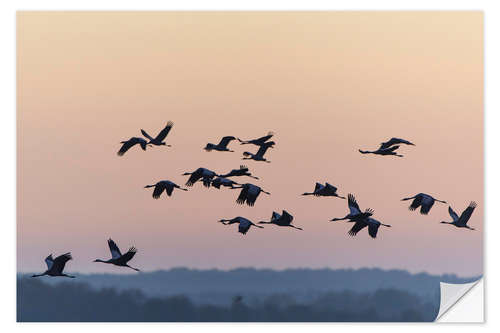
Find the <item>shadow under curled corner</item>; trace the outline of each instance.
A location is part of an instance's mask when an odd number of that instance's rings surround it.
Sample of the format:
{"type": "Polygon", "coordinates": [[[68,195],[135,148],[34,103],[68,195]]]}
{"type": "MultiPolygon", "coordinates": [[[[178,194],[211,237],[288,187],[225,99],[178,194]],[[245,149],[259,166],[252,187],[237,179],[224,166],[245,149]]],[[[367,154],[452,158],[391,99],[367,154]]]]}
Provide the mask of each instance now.
{"type": "Polygon", "coordinates": [[[481,278],[471,283],[459,284],[453,284],[440,282],[440,308],[435,320],[437,322],[467,322],[480,323],[484,322],[484,291],[483,287],[484,281],[482,277],[481,278]],[[462,314],[468,314],[465,316],[462,314]]]}

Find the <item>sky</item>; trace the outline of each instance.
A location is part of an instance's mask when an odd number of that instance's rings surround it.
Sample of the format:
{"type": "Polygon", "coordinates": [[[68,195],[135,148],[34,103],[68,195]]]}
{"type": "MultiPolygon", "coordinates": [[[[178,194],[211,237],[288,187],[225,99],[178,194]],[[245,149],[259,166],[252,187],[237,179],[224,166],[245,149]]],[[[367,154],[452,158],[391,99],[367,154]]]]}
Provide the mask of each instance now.
{"type": "Polygon", "coordinates": [[[124,272],[119,268],[91,261],[111,258],[106,241],[111,236],[124,252],[133,244],[139,251],[130,264],[145,271],[183,266],[194,268],[351,268],[370,267],[407,269],[411,272],[452,273],[464,276],[483,273],[484,166],[483,159],[483,16],[482,12],[19,12],[17,16],[17,271],[44,271],[44,257],[71,251],[74,258],[66,270],[81,272],[124,272]],[[272,193],[258,197],[255,207],[236,205],[237,190],[205,188],[198,183],[187,192],[174,190],[173,196],[154,200],[145,185],[168,179],[182,186],[188,178],[180,174],[204,167],[224,174],[244,162],[260,180],[244,177],[233,180],[253,183],[272,193]],[[300,193],[313,191],[315,182],[328,182],[338,187],[340,195],[355,194],[362,209],[375,209],[374,218],[393,227],[380,229],[375,240],[364,231],[353,238],[346,234],[352,224],[328,221],[347,214],[346,199],[305,197],[300,193]],[[409,203],[400,201],[423,191],[449,203],[460,214],[472,200],[479,204],[469,222],[476,232],[438,223],[451,220],[445,204],[436,203],[428,216],[407,210],[409,203]],[[271,163],[241,160],[242,152],[258,148],[233,142],[228,146],[236,152],[207,152],[202,149],[208,142],[217,143],[223,135],[233,135],[246,140],[263,136],[273,130],[276,147],[265,154],[271,163]],[[293,223],[304,231],[274,226],[251,230],[243,237],[235,225],[225,227],[216,220],[243,216],[255,222],[269,219],[272,212],[284,209],[294,215],[293,223]],[[140,135],[141,128],[155,135],[171,119],[175,124],[166,141],[173,147],[153,147],[145,152],[136,147],[118,158],[119,142],[140,135]],[[358,149],[374,150],[390,137],[402,137],[417,144],[398,149],[404,158],[359,154],[358,149]]]}

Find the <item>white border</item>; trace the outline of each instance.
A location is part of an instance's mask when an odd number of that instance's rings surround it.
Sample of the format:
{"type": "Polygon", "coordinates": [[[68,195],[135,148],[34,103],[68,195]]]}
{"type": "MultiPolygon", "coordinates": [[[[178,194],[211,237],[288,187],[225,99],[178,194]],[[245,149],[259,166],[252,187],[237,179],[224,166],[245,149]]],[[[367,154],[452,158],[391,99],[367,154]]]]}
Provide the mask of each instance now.
{"type": "Polygon", "coordinates": [[[15,274],[16,270],[15,245],[16,236],[15,215],[15,163],[16,159],[15,134],[16,129],[15,104],[15,10],[22,10],[223,10],[227,9],[240,10],[436,10],[483,10],[485,14],[485,64],[487,71],[485,75],[485,140],[486,182],[485,211],[486,220],[485,229],[485,273],[488,293],[486,311],[487,324],[483,328],[498,329],[498,321],[495,315],[488,316],[488,309],[495,309],[498,290],[498,268],[493,264],[499,245],[494,239],[500,235],[498,215],[490,208],[496,199],[493,190],[499,186],[498,175],[500,169],[498,161],[499,115],[500,110],[497,96],[500,94],[499,69],[500,17],[498,1],[446,1],[442,0],[398,1],[383,0],[373,1],[292,1],[257,0],[249,1],[212,0],[208,1],[150,1],[146,0],[136,1],[123,0],[119,2],[89,0],[83,1],[3,1],[0,5],[0,31],[3,48],[1,54],[1,119],[2,129],[0,133],[3,159],[1,165],[2,188],[1,195],[2,228],[1,237],[3,247],[1,283],[2,295],[0,313],[3,330],[12,329],[42,332],[82,332],[90,329],[97,330],[115,328],[125,332],[141,330],[154,331],[174,330],[179,331],[203,330],[207,332],[252,332],[256,329],[266,331],[285,329],[291,332],[301,332],[305,329],[324,332],[339,329],[345,331],[368,329],[373,332],[384,332],[400,331],[403,325],[405,330],[411,331],[452,329],[456,331],[475,330],[476,326],[453,324],[441,325],[435,324],[238,324],[55,324],[15,324],[15,274]],[[491,266],[488,261],[491,255],[491,266]]]}

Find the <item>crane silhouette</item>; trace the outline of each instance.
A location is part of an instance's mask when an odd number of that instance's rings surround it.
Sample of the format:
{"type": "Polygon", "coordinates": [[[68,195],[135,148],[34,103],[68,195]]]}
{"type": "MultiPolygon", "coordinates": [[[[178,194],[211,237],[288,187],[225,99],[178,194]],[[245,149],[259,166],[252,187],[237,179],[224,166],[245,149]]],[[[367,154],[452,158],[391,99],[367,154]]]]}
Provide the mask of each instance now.
{"type": "Polygon", "coordinates": [[[436,199],[429,195],[424,193],[420,193],[412,197],[404,198],[403,197],[402,201],[413,200],[409,207],[409,210],[413,211],[421,207],[420,209],[420,213],[424,215],[427,215],[433,206],[436,201],[442,203],[446,204],[448,202],[436,199]]]}
{"type": "Polygon", "coordinates": [[[242,153],[245,157],[241,159],[245,159],[243,160],[251,159],[257,161],[261,161],[269,163],[271,162],[264,158],[264,155],[269,148],[273,148],[274,143],[275,142],[272,141],[262,144],[256,154],[251,153],[246,151],[242,153]]]}
{"type": "Polygon", "coordinates": [[[207,151],[215,150],[218,151],[223,151],[234,152],[234,151],[227,148],[227,145],[232,141],[237,139],[233,136],[224,136],[218,144],[208,143],[205,147],[204,149],[207,151]]]}
{"type": "Polygon", "coordinates": [[[152,195],[154,199],[159,199],[164,190],[166,192],[168,196],[171,196],[174,189],[175,188],[177,188],[181,190],[187,191],[187,189],[183,188],[176,184],[168,180],[163,180],[151,185],[146,185],[145,188],[149,188],[154,187],[153,193],[152,195]]]}
{"type": "Polygon", "coordinates": [[[385,142],[381,143],[379,149],[385,149],[390,147],[394,145],[398,145],[403,144],[416,146],[415,145],[409,141],[402,139],[393,137],[389,140],[385,142]]]}
{"type": "Polygon", "coordinates": [[[249,140],[244,141],[238,138],[237,140],[243,145],[244,144],[253,144],[258,146],[262,146],[268,140],[272,137],[273,137],[274,133],[272,132],[267,132],[269,133],[265,136],[261,137],[257,139],[249,140]]]}
{"type": "Polygon", "coordinates": [[[218,177],[213,180],[212,181],[212,186],[218,189],[220,189],[221,186],[227,187],[234,188],[234,185],[242,185],[236,182],[226,178],[222,177],[218,177]]]}
{"type": "Polygon", "coordinates": [[[321,185],[323,184],[317,182],[315,186],[315,188],[313,192],[308,192],[301,194],[305,196],[309,195],[320,196],[326,196],[324,197],[330,196],[337,197],[342,199],[346,199],[345,197],[341,196],[338,195],[337,191],[337,187],[334,186],[328,183],[325,183],[325,185],[321,185]]]}
{"type": "Polygon", "coordinates": [[[134,256],[137,252],[137,249],[135,247],[131,247],[123,256],[120,250],[114,241],[110,238],[108,240],[108,244],[112,257],[111,259],[104,261],[106,260],[97,259],[93,261],[102,263],[111,264],[122,267],[127,267],[132,269],[136,271],[140,271],[140,269],[129,266],[128,263],[134,256]]]}
{"type": "Polygon", "coordinates": [[[464,210],[460,216],[460,218],[450,205],[448,210],[451,217],[452,217],[453,221],[451,222],[442,221],[441,223],[445,224],[449,224],[453,225],[458,228],[466,228],[470,230],[476,230],[473,228],[468,226],[467,223],[469,220],[473,212],[477,205],[475,202],[471,202],[468,207],[464,210]]]}
{"type": "Polygon", "coordinates": [[[259,178],[252,175],[249,171],[248,167],[244,165],[240,165],[240,167],[241,168],[232,170],[228,173],[220,176],[225,178],[239,176],[247,176],[255,179],[259,179],[259,178]]]}
{"type": "Polygon", "coordinates": [[[255,202],[257,198],[261,192],[270,195],[270,193],[265,191],[260,187],[259,186],[248,183],[246,183],[241,186],[237,187],[233,187],[233,189],[237,189],[241,188],[241,191],[236,201],[238,204],[242,204],[242,206],[245,202],[249,206],[254,206],[255,202]]]}
{"type": "Polygon", "coordinates": [[[362,219],[356,222],[353,227],[349,230],[348,234],[354,237],[357,233],[363,229],[368,226],[368,233],[372,238],[376,238],[378,230],[380,226],[391,227],[391,225],[381,223],[381,222],[373,218],[369,217],[368,218],[362,219]]]}
{"type": "Polygon", "coordinates": [[[117,151],[117,155],[122,156],[131,148],[136,145],[139,144],[144,152],[146,149],[147,145],[147,141],[141,138],[135,137],[133,137],[126,141],[121,141],[122,146],[118,152],[117,151]]]}
{"type": "Polygon", "coordinates": [[[396,146],[392,146],[388,148],[383,148],[385,149],[379,148],[378,150],[372,151],[366,151],[359,149],[359,152],[363,154],[373,154],[386,156],[387,155],[391,155],[399,157],[403,157],[403,155],[398,154],[394,151],[396,150],[401,146],[397,145],[396,146]]]}
{"type": "Polygon", "coordinates": [[[289,213],[287,211],[283,210],[281,215],[276,212],[273,211],[270,221],[261,221],[257,223],[262,224],[274,224],[278,226],[287,227],[291,227],[299,230],[303,230],[302,228],[294,226],[290,223],[293,221],[293,216],[289,213]]]}
{"type": "Polygon", "coordinates": [[[222,219],[218,221],[227,226],[228,225],[236,223],[239,223],[238,230],[238,232],[243,234],[244,235],[247,233],[251,226],[254,226],[259,228],[263,228],[264,227],[255,224],[249,220],[243,217],[239,216],[232,219],[222,219]]]}
{"type": "Polygon", "coordinates": [[[169,145],[164,142],[163,142],[167,135],[168,135],[174,124],[172,121],[168,121],[167,124],[160,132],[155,138],[153,138],[143,129],[141,129],[141,133],[149,140],[148,144],[160,146],[160,145],[164,145],[170,147],[172,146],[170,145],[169,145]]]}
{"type": "Polygon", "coordinates": [[[349,193],[348,196],[348,207],[350,212],[345,217],[341,218],[334,218],[330,221],[336,221],[347,220],[350,222],[356,222],[361,221],[373,215],[374,211],[373,210],[369,208],[364,211],[366,212],[361,212],[361,211],[357,202],[354,196],[354,195],[349,193]]]}
{"type": "Polygon", "coordinates": [[[72,260],[72,257],[70,252],[58,256],[54,259],[51,253],[45,260],[47,266],[47,270],[41,274],[35,274],[31,277],[38,277],[46,275],[53,277],[62,276],[60,277],[76,278],[73,276],[63,273],[67,261],[72,260]]]}
{"type": "Polygon", "coordinates": [[[190,175],[189,179],[188,180],[185,185],[188,186],[193,186],[198,180],[202,179],[204,187],[210,187],[211,182],[214,177],[218,176],[216,173],[208,169],[201,167],[192,172],[187,172],[181,175],[190,175]]]}

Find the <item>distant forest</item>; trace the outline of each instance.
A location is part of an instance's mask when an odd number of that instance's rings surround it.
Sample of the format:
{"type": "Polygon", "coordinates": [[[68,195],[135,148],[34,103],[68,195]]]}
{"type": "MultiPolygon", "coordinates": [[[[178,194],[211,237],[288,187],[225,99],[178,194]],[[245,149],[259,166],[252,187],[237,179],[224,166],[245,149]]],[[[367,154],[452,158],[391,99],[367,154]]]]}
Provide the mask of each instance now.
{"type": "Polygon", "coordinates": [[[454,275],[431,275],[426,273],[412,274],[403,270],[359,269],[291,269],[281,270],[241,268],[226,271],[217,269],[205,270],[175,268],[171,270],[125,274],[75,274],[77,279],[57,278],[31,278],[29,274],[18,274],[17,285],[17,321],[258,321],[326,321],[432,321],[437,316],[440,300],[440,282],[463,283],[475,281],[480,277],[461,278],[454,275]]]}
{"type": "Polygon", "coordinates": [[[374,322],[408,321],[412,322],[433,321],[439,311],[439,302],[427,300],[409,292],[393,289],[382,289],[371,292],[356,292],[350,291],[326,292],[307,302],[299,302],[292,296],[285,293],[268,295],[260,299],[247,300],[244,296],[234,295],[232,301],[228,305],[199,304],[192,302],[189,297],[182,295],[162,297],[151,297],[138,290],[126,290],[118,291],[112,288],[94,289],[86,283],[70,281],[50,285],[41,279],[23,277],[17,279],[17,321],[22,322],[238,322],[374,322]]]}

